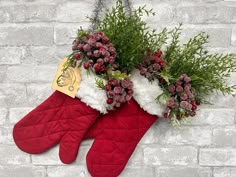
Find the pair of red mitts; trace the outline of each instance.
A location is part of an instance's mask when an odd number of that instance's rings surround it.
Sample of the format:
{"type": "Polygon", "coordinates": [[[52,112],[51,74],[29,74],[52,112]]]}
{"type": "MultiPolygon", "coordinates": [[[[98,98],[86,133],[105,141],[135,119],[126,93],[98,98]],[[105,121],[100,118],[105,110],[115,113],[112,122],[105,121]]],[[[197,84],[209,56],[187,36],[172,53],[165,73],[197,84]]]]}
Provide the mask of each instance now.
{"type": "Polygon", "coordinates": [[[38,154],[44,152],[57,144],[60,144],[59,151],[59,155],[62,162],[68,164],[73,162],[76,158],[81,141],[84,139],[95,138],[94,142],[87,155],[87,166],[89,171],[93,177],[117,177],[124,168],[136,146],[145,133],[156,120],[157,115],[161,113],[162,108],[157,105],[154,98],[161,92],[157,82],[150,84],[146,78],[142,78],[136,70],[132,75],[132,80],[134,84],[134,99],[124,104],[118,109],[106,113],[106,104],[105,91],[96,89],[94,76],[82,77],[79,91],[75,99],[56,91],[46,100],[40,105],[28,114],[16,124],[13,131],[13,135],[16,145],[23,151],[33,154],[38,154]]]}

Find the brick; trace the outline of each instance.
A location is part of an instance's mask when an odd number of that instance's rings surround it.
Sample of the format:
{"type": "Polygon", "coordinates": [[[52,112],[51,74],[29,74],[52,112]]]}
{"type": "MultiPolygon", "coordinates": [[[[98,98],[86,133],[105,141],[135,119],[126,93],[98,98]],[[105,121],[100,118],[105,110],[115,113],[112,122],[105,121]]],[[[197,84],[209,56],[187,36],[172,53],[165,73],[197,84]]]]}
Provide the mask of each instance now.
{"type": "Polygon", "coordinates": [[[13,67],[8,67],[6,74],[6,76],[5,80],[8,82],[20,82],[24,83],[25,82],[30,82],[34,81],[36,74],[35,68],[36,68],[35,66],[31,67],[33,66],[11,66],[13,67]]]}
{"type": "Polygon", "coordinates": [[[209,149],[205,148],[206,149],[200,149],[199,156],[199,164],[202,166],[236,166],[236,149],[216,148],[218,149],[214,148],[209,149]]]}
{"type": "Polygon", "coordinates": [[[225,54],[234,53],[235,51],[235,47],[233,46],[225,48],[223,47],[209,48],[206,49],[211,53],[221,53],[225,54]]]}
{"type": "Polygon", "coordinates": [[[27,64],[25,65],[35,65],[36,64],[35,57],[34,59],[31,53],[30,46],[25,46],[24,49],[23,57],[21,59],[21,64],[23,65],[27,64]]]}
{"type": "Polygon", "coordinates": [[[183,147],[185,146],[179,147],[180,146],[172,147],[159,147],[149,146],[144,148],[144,164],[147,165],[187,165],[196,164],[197,162],[197,149],[193,147],[183,147]]]}
{"type": "Polygon", "coordinates": [[[69,54],[71,53],[72,45],[59,45],[61,46],[56,46],[56,53],[57,61],[59,59],[60,61],[63,57],[64,58],[69,54]]]}
{"type": "MultiPolygon", "coordinates": [[[[160,119],[156,121],[147,131],[144,135],[139,143],[140,144],[150,144],[158,142],[158,137],[156,137],[157,135],[156,136],[156,131],[160,132],[158,131],[162,128],[161,127],[163,128],[163,126],[160,126],[167,123],[161,119],[160,119]]],[[[160,136],[159,134],[158,136],[160,136]]],[[[165,130],[166,132],[166,129],[165,130]]]]}
{"type": "Polygon", "coordinates": [[[10,108],[9,111],[9,123],[15,124],[16,123],[21,119],[34,108],[29,107],[25,107],[23,108],[10,108]]]}
{"type": "Polygon", "coordinates": [[[156,169],[157,173],[157,175],[155,176],[162,177],[212,177],[211,173],[211,169],[210,168],[194,167],[176,167],[161,167],[156,169]]]}
{"type": "Polygon", "coordinates": [[[131,0],[131,3],[134,8],[136,8],[141,7],[145,5],[147,10],[152,9],[153,9],[153,12],[155,12],[155,16],[149,15],[151,16],[147,16],[145,15],[141,18],[150,26],[154,26],[154,24],[158,25],[163,24],[167,25],[173,23],[175,20],[175,10],[173,6],[169,3],[158,2],[150,0],[131,0]]]}
{"type": "Polygon", "coordinates": [[[154,170],[152,168],[148,167],[143,167],[143,166],[141,167],[134,167],[130,168],[132,167],[125,168],[119,176],[120,177],[144,177],[144,176],[148,177],[152,177],[156,176],[154,174],[154,170]]]}
{"type": "Polygon", "coordinates": [[[7,68],[7,66],[0,66],[0,83],[3,82],[7,68]]]}
{"type": "Polygon", "coordinates": [[[126,166],[131,167],[142,166],[143,164],[144,159],[143,155],[143,151],[142,147],[138,145],[135,149],[130,158],[126,166]]]}
{"type": "Polygon", "coordinates": [[[21,5],[9,5],[1,6],[0,13],[0,22],[46,22],[55,21],[56,11],[56,6],[54,5],[34,4],[28,5],[30,4],[23,4],[21,5]]]}
{"type": "MultiPolygon", "coordinates": [[[[105,0],[101,1],[103,2],[104,10],[106,8],[110,8],[115,6],[116,2],[116,1],[105,0]]],[[[131,7],[133,4],[132,2],[131,7]]],[[[132,0],[130,0],[130,1],[131,1],[132,0]]]]}
{"type": "Polygon", "coordinates": [[[13,84],[0,84],[0,106],[3,107],[10,107],[27,106],[28,104],[26,94],[26,89],[24,85],[20,84],[15,84],[11,83],[13,84]]]}
{"type": "Polygon", "coordinates": [[[60,161],[59,156],[59,147],[58,145],[54,147],[45,152],[46,153],[38,154],[34,155],[33,153],[31,156],[32,160],[32,164],[37,165],[62,165],[64,164],[60,161]]]}
{"type": "MultiPolygon", "coordinates": [[[[55,27],[54,38],[56,39],[54,39],[56,44],[59,45],[64,45],[69,44],[71,45],[76,37],[77,36],[77,32],[79,28],[81,25],[70,25],[59,24],[55,25],[55,27]]],[[[83,25],[83,29],[84,27],[86,30],[86,26],[83,25]]]]}
{"type": "Polygon", "coordinates": [[[236,28],[235,26],[232,30],[232,36],[231,41],[232,45],[234,45],[235,47],[236,43],[236,28]]]}
{"type": "MultiPolygon", "coordinates": [[[[231,73],[231,75],[229,79],[228,78],[228,82],[230,85],[234,85],[236,82],[236,73],[234,72],[235,73],[231,73]]],[[[236,104],[235,105],[236,107],[236,104]]]]}
{"type": "Polygon", "coordinates": [[[12,4],[14,2],[20,1],[19,2],[24,4],[24,3],[39,4],[48,4],[50,5],[53,4],[51,5],[55,4],[53,5],[58,4],[63,2],[66,0],[46,0],[48,1],[42,0],[36,0],[38,1],[32,0],[13,0],[12,4]]]}
{"type": "Polygon", "coordinates": [[[236,168],[223,167],[225,168],[217,167],[219,168],[214,168],[213,171],[213,177],[235,177],[236,175],[236,168]]]}
{"type": "Polygon", "coordinates": [[[234,120],[235,112],[233,109],[211,109],[201,108],[200,111],[198,111],[196,116],[193,118],[192,125],[232,125],[234,124],[234,120]]]}
{"type": "MultiPolygon", "coordinates": [[[[62,165],[62,163],[59,158],[59,149],[58,144],[57,146],[51,149],[45,153],[43,154],[36,155],[32,155],[32,163],[35,165],[62,165]]],[[[72,164],[79,165],[85,165],[86,163],[86,157],[87,153],[91,146],[91,142],[89,146],[83,141],[80,146],[79,149],[77,157],[74,163],[72,164]]]]}
{"type": "Polygon", "coordinates": [[[26,65],[28,66],[16,66],[8,67],[6,74],[6,81],[9,82],[20,82],[24,83],[33,82],[52,82],[56,71],[57,66],[51,65],[53,66],[32,66],[26,65]]]}
{"type": "MultiPolygon", "coordinates": [[[[58,146],[56,146],[45,153],[43,154],[36,155],[32,155],[32,163],[36,165],[62,165],[62,163],[59,158],[59,151],[58,146]]],[[[86,157],[87,153],[91,146],[91,142],[89,146],[83,141],[80,146],[79,149],[77,157],[74,163],[76,165],[85,165],[86,163],[86,157]]]]}
{"type": "Polygon", "coordinates": [[[177,6],[176,14],[178,21],[180,21],[184,23],[198,23],[202,24],[217,23],[217,24],[222,23],[235,23],[236,21],[236,14],[235,16],[236,11],[236,7],[224,4],[206,5],[208,4],[200,5],[194,4],[192,5],[186,5],[178,7],[177,6]]]}
{"type": "Polygon", "coordinates": [[[16,146],[2,145],[0,147],[0,157],[1,155],[0,161],[0,165],[5,165],[9,164],[20,165],[22,164],[25,165],[30,163],[30,155],[23,152],[19,150],[16,146]]]}
{"type": "Polygon", "coordinates": [[[7,45],[17,46],[21,45],[39,45],[48,46],[53,44],[53,28],[49,25],[44,25],[26,24],[24,24],[19,25],[1,25],[0,28],[0,46],[7,45]]]}
{"type": "Polygon", "coordinates": [[[172,6],[168,3],[156,3],[153,1],[151,9],[152,8],[153,8],[153,12],[155,12],[155,16],[146,17],[146,21],[152,28],[153,26],[153,24],[163,24],[167,25],[170,24],[175,23],[175,10],[173,6],[172,6]]]}
{"type": "Polygon", "coordinates": [[[37,106],[41,103],[52,94],[53,91],[51,87],[51,84],[29,84],[27,87],[27,97],[30,105],[33,106],[37,106]]]}
{"type": "Polygon", "coordinates": [[[0,126],[0,144],[13,144],[14,140],[13,142],[12,131],[12,127],[4,126],[0,126]]]}
{"type": "Polygon", "coordinates": [[[94,8],[94,0],[83,0],[79,1],[70,2],[65,1],[65,3],[60,4],[57,10],[57,21],[60,22],[74,22],[83,23],[87,23],[89,22],[89,18],[88,20],[87,16],[91,16],[91,14],[94,8]],[[85,9],[87,10],[82,10],[85,9]]]}
{"type": "Polygon", "coordinates": [[[183,145],[192,145],[203,146],[210,145],[211,143],[211,136],[212,132],[209,128],[197,127],[182,127],[179,129],[177,129],[170,126],[172,125],[168,125],[169,127],[170,128],[166,131],[162,131],[162,134],[156,131],[156,136],[160,143],[163,144],[183,145]],[[158,134],[160,135],[158,138],[158,134]]]}
{"type": "Polygon", "coordinates": [[[146,5],[148,8],[152,6],[153,4],[153,0],[130,0],[131,5],[135,8],[146,5]]]}
{"type": "Polygon", "coordinates": [[[196,35],[201,32],[205,32],[210,36],[209,41],[210,42],[206,45],[212,47],[228,47],[231,45],[231,41],[232,29],[228,27],[221,26],[215,25],[193,25],[185,25],[187,26],[183,26],[183,29],[181,37],[182,38],[181,40],[185,42],[196,35]]]}
{"type": "Polygon", "coordinates": [[[74,166],[62,166],[52,167],[48,167],[47,172],[47,177],[90,177],[89,173],[88,172],[86,167],[85,166],[81,166],[78,165],[74,166]]]}
{"type": "MultiPolygon", "coordinates": [[[[29,58],[35,60],[37,64],[41,65],[58,64],[59,62],[57,57],[56,56],[57,48],[53,46],[49,47],[43,46],[32,46],[31,48],[30,46],[30,50],[31,56],[30,54],[29,58]]],[[[67,55],[72,51],[68,50],[67,53],[67,55]]]]}
{"type": "Polygon", "coordinates": [[[46,177],[46,171],[44,167],[36,166],[24,166],[26,165],[21,166],[17,166],[13,165],[15,166],[0,166],[0,171],[1,177],[33,177],[46,177]]]}
{"type": "MultiPolygon", "coordinates": [[[[169,123],[165,120],[163,119],[159,119],[156,124],[153,125],[147,132],[140,143],[141,144],[149,144],[154,143],[166,145],[192,145],[203,146],[210,145],[211,143],[211,136],[212,132],[211,130],[207,128],[199,127],[183,126],[179,128],[175,128],[169,123]]],[[[191,125],[191,123],[189,123],[185,125],[191,125]]]]}
{"type": "Polygon", "coordinates": [[[38,82],[48,82],[52,83],[53,80],[57,70],[57,65],[53,65],[49,66],[49,65],[47,66],[38,66],[36,69],[36,79],[34,79],[38,82]]]}
{"type": "Polygon", "coordinates": [[[209,96],[208,101],[213,104],[211,105],[202,105],[209,108],[236,108],[236,100],[234,96],[230,95],[215,94],[211,94],[213,95],[209,96]]]}
{"type": "Polygon", "coordinates": [[[75,164],[82,165],[86,165],[86,156],[91,146],[89,146],[85,145],[85,146],[81,144],[80,145],[77,157],[75,163],[75,164]]]}
{"type": "Polygon", "coordinates": [[[20,64],[21,59],[23,56],[23,52],[24,52],[22,48],[16,47],[11,47],[3,48],[5,47],[0,47],[0,64],[20,64]]]}
{"type": "Polygon", "coordinates": [[[231,128],[218,128],[213,130],[213,145],[218,146],[226,147],[227,146],[235,147],[236,145],[236,131],[235,127],[231,128]]]}
{"type": "MultiPolygon", "coordinates": [[[[6,108],[0,108],[0,125],[2,125],[6,122],[8,111],[6,108]]],[[[0,96],[0,98],[1,98],[1,97],[0,96]]]]}

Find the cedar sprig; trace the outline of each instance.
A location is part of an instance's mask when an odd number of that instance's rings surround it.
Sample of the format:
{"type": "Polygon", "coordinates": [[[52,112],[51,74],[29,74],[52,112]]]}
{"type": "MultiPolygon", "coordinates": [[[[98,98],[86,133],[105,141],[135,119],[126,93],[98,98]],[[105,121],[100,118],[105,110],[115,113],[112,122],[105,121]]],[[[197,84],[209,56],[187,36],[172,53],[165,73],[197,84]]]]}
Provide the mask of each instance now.
{"type": "Polygon", "coordinates": [[[169,74],[173,77],[172,82],[174,82],[180,75],[184,73],[191,77],[191,84],[195,91],[195,97],[202,102],[204,102],[206,96],[214,92],[220,92],[224,94],[233,94],[234,90],[236,89],[236,85],[228,85],[227,80],[229,79],[232,72],[236,72],[236,54],[221,54],[215,53],[211,54],[205,49],[205,45],[208,41],[209,37],[206,33],[202,32],[190,39],[184,44],[181,44],[180,40],[181,34],[181,25],[170,31],[171,41],[164,52],[164,58],[167,62],[169,74]]]}
{"type": "Polygon", "coordinates": [[[113,44],[117,51],[117,56],[116,61],[119,65],[119,70],[124,71],[129,73],[131,71],[140,63],[144,60],[145,55],[150,52],[154,52],[161,48],[162,45],[166,42],[167,38],[167,30],[165,29],[159,34],[154,30],[150,30],[146,23],[142,20],[142,16],[147,15],[147,16],[155,14],[152,10],[147,10],[145,6],[140,7],[136,9],[132,10],[127,14],[126,9],[121,0],[117,0],[116,6],[109,10],[105,10],[105,15],[103,19],[98,26],[98,31],[103,31],[113,44]]]}

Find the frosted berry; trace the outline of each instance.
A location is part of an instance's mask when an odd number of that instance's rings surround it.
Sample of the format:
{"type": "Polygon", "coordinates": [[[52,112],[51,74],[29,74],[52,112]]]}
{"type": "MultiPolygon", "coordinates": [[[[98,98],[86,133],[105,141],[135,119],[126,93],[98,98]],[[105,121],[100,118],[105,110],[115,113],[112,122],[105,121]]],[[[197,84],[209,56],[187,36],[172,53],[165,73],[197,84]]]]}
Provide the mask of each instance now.
{"type": "Polygon", "coordinates": [[[113,103],[113,99],[112,98],[108,98],[107,100],[107,104],[112,104],[113,103]]]}
{"type": "Polygon", "coordinates": [[[99,72],[101,70],[101,66],[97,63],[95,63],[93,67],[95,71],[95,72],[99,72]]]}
{"type": "Polygon", "coordinates": [[[85,44],[83,47],[84,52],[85,51],[89,51],[91,49],[89,44],[85,44]]]}
{"type": "Polygon", "coordinates": [[[77,60],[79,60],[81,56],[79,53],[75,53],[77,54],[74,54],[74,58],[77,60]]]}
{"type": "Polygon", "coordinates": [[[106,43],[104,44],[108,43],[109,39],[107,37],[103,37],[102,39],[103,43],[106,43]]]}
{"type": "Polygon", "coordinates": [[[99,58],[97,61],[98,64],[103,65],[104,61],[102,58],[99,58]]]}
{"type": "Polygon", "coordinates": [[[84,63],[84,68],[87,69],[89,68],[89,63],[84,63]]]}
{"type": "Polygon", "coordinates": [[[194,112],[197,108],[197,105],[192,104],[194,105],[192,105],[192,109],[194,112]]]}
{"type": "Polygon", "coordinates": [[[88,61],[90,65],[93,65],[94,61],[92,60],[90,60],[88,61]]]}
{"type": "Polygon", "coordinates": [[[169,117],[168,113],[164,113],[163,116],[164,118],[168,118],[169,117]]]}
{"type": "Polygon", "coordinates": [[[92,52],[88,52],[87,55],[89,58],[92,58],[93,55],[92,52]]]}

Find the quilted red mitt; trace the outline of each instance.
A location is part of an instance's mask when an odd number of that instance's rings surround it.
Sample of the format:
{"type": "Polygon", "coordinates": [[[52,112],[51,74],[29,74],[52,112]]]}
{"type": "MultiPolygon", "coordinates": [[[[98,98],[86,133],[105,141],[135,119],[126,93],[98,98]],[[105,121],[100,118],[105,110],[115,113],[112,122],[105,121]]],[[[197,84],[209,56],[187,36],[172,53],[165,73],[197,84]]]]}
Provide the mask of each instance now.
{"type": "Polygon", "coordinates": [[[62,162],[67,164],[73,162],[77,156],[80,143],[85,134],[100,114],[100,112],[106,112],[106,93],[102,90],[97,90],[95,83],[95,78],[92,76],[87,77],[84,73],[82,78],[79,91],[78,91],[77,95],[80,99],[76,98],[74,99],[62,93],[55,91],[49,98],[28,114],[14,126],[13,133],[14,140],[17,146],[23,151],[33,154],[41,153],[47,150],[56,144],[60,143],[59,155],[62,162]]]}
{"type": "Polygon", "coordinates": [[[74,161],[77,155],[80,143],[85,134],[89,128],[94,122],[98,116],[99,116],[100,112],[88,106],[77,98],[75,99],[71,98],[64,94],[56,91],[46,100],[31,112],[28,114],[14,126],[13,132],[13,136],[16,144],[22,151],[33,154],[38,154],[43,152],[47,150],[60,142],[60,153],[59,151],[60,158],[63,163],[70,163],[74,161]]]}
{"type": "Polygon", "coordinates": [[[129,103],[125,103],[119,110],[112,111],[105,115],[100,119],[98,119],[94,126],[90,130],[86,136],[86,138],[95,138],[95,140],[87,155],[87,167],[92,177],[117,177],[121,173],[133,152],[138,143],[145,133],[156,120],[157,116],[149,114],[141,108],[133,98],[129,103]]]}
{"type": "Polygon", "coordinates": [[[131,79],[134,85],[133,89],[134,91],[133,99],[128,103],[124,104],[122,107],[103,116],[101,119],[97,119],[95,123],[90,129],[85,138],[95,138],[95,140],[87,155],[87,166],[89,171],[93,177],[117,177],[121,173],[128,161],[138,143],[143,136],[146,132],[157,119],[159,117],[156,115],[161,115],[164,107],[157,103],[155,99],[162,91],[157,80],[151,83],[145,78],[140,75],[138,70],[135,70],[132,74],[131,79]]]}

